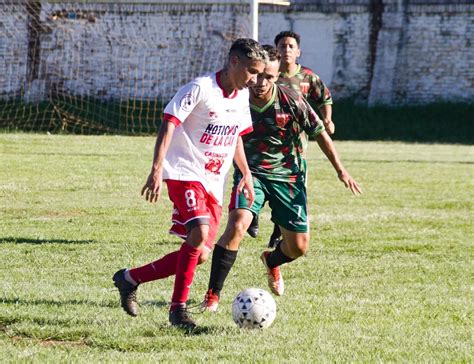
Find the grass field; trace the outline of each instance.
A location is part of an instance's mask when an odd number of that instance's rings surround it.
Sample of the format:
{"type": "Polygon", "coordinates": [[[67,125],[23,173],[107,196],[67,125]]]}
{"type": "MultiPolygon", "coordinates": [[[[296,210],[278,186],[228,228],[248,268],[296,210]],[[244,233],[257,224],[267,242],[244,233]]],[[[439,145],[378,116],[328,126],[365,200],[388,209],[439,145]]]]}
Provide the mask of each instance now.
{"type": "MultiPolygon", "coordinates": [[[[0,362],[247,362],[467,362],[473,362],[473,254],[474,146],[464,145],[412,144],[381,142],[336,142],[337,147],[346,166],[364,188],[364,195],[354,198],[337,180],[334,172],[313,143],[309,150],[310,181],[308,189],[312,220],[312,245],[308,255],[282,268],[286,285],[285,296],[277,298],[277,318],[270,330],[250,332],[238,329],[231,320],[231,303],[238,290],[253,286],[266,288],[266,277],[258,258],[271,231],[268,209],[264,210],[259,239],[245,238],[236,264],[229,277],[218,314],[195,315],[201,329],[194,334],[186,334],[167,325],[167,308],[173,280],[169,279],[140,286],[139,293],[141,315],[135,319],[127,316],[121,311],[111,275],[121,267],[143,264],[177,248],[177,239],[167,234],[171,208],[165,193],[158,205],[149,205],[138,195],[150,168],[154,137],[82,136],[53,136],[33,134],[0,134],[0,362]]],[[[206,289],[210,264],[199,267],[191,293],[191,303],[199,304],[206,289]]]]}

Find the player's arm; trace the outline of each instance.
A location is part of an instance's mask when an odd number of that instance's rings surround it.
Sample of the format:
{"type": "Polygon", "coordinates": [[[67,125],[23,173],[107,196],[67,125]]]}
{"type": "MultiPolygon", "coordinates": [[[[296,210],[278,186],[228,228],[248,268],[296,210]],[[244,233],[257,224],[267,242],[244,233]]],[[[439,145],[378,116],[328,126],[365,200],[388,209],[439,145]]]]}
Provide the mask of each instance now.
{"type": "Polygon", "coordinates": [[[248,202],[249,207],[251,206],[254,200],[255,195],[253,187],[253,181],[252,177],[251,172],[248,165],[244,150],[242,138],[240,135],[238,138],[234,159],[234,160],[238,168],[242,174],[242,178],[239,183],[237,187],[237,192],[239,193],[243,191],[246,195],[248,202]]]}
{"type": "Polygon", "coordinates": [[[319,109],[323,118],[323,123],[328,134],[330,135],[334,134],[335,130],[335,126],[332,120],[332,104],[325,104],[321,106],[320,105],[319,109]]]}
{"type": "Polygon", "coordinates": [[[354,194],[358,194],[362,193],[362,191],[358,184],[350,175],[345,169],[340,160],[333,142],[329,135],[324,131],[318,135],[317,134],[316,140],[320,148],[329,160],[338,174],[338,178],[345,184],[346,188],[350,188],[351,192],[354,194]]]}
{"type": "Polygon", "coordinates": [[[330,90],[320,77],[314,74],[313,75],[311,81],[311,87],[310,91],[309,96],[316,106],[317,105],[318,110],[320,111],[323,118],[323,123],[328,134],[331,135],[335,132],[335,126],[332,120],[332,98],[330,90]]]}
{"type": "Polygon", "coordinates": [[[152,168],[145,184],[142,189],[141,194],[145,196],[146,200],[152,203],[156,202],[161,194],[162,186],[163,160],[169,148],[173,134],[176,126],[171,122],[163,120],[157,136],[154,152],[152,168]]]}
{"type": "Polygon", "coordinates": [[[319,134],[325,130],[325,128],[322,121],[307,100],[302,97],[298,97],[294,104],[293,108],[297,110],[296,114],[297,114],[299,124],[306,134],[311,137],[315,137],[319,134]]]}

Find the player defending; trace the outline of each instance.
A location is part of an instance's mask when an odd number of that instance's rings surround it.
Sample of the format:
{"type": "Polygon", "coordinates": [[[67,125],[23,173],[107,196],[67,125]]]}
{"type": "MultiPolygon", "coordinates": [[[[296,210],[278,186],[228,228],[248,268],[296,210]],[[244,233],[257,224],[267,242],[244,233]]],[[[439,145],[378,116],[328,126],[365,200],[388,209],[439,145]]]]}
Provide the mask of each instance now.
{"type": "Polygon", "coordinates": [[[239,245],[252,220],[253,215],[257,215],[267,200],[271,209],[271,220],[280,226],[283,236],[282,242],[272,251],[262,252],[261,259],[267,271],[269,287],[274,294],[282,295],[284,291],[284,284],[280,269],[281,265],[288,263],[305,254],[309,247],[309,229],[307,215],[306,190],[304,180],[304,166],[302,156],[302,144],[300,133],[304,130],[309,136],[316,137],[319,146],[334,167],[340,180],[355,194],[361,193],[359,186],[345,169],[340,161],[333,143],[321,121],[305,99],[289,88],[276,84],[279,75],[280,57],[276,49],[270,46],[264,46],[268,53],[270,61],[266,66],[264,72],[258,75],[257,83],[250,87],[250,105],[254,132],[243,137],[245,151],[254,180],[255,199],[250,208],[238,187],[243,176],[237,168],[234,174],[234,184],[229,207],[230,211],[227,225],[214,250],[209,284],[203,305],[208,311],[216,311],[225,280],[236,259],[239,245]]]}
{"type": "Polygon", "coordinates": [[[162,179],[167,183],[169,197],[174,206],[170,233],[176,234],[185,240],[179,249],[149,264],[137,268],[120,270],[114,274],[113,280],[120,293],[121,305],[129,315],[136,316],[138,312],[136,293],[139,284],[175,275],[175,279],[168,320],[174,326],[192,330],[196,325],[186,310],[186,304],[197,264],[202,263],[213,247],[221,216],[225,179],[233,159],[244,175],[235,190],[246,194],[250,205],[254,197],[252,177],[246,160],[241,136],[252,131],[252,123],[250,115],[248,86],[255,84],[257,75],[263,71],[267,56],[260,44],[251,39],[238,39],[232,44],[225,67],[218,72],[198,78],[181,88],[165,108],[163,120],[156,142],[151,172],[142,190],[146,200],[152,203],[157,201],[163,188],[162,179]]]}
{"type": "MultiPolygon", "coordinates": [[[[323,123],[328,134],[333,135],[335,128],[332,118],[332,99],[331,94],[328,88],[320,78],[312,70],[297,63],[298,59],[301,55],[300,42],[300,35],[291,31],[283,31],[276,35],[274,41],[275,45],[282,57],[280,65],[280,73],[278,83],[293,89],[305,98],[315,110],[318,109],[323,119],[323,123]]],[[[276,224],[269,240],[269,247],[275,247],[281,239],[281,232],[276,224]]],[[[258,216],[255,216],[249,228],[248,232],[252,237],[256,237],[258,233],[258,216]]],[[[308,144],[308,136],[302,132],[303,148],[306,149],[308,144]]]]}

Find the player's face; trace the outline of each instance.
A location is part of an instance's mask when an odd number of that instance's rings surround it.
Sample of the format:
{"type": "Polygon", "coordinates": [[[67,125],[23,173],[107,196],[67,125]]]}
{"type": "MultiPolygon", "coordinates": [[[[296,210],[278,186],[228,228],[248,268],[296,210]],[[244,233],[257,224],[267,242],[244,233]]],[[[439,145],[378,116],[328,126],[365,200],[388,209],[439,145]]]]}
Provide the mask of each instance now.
{"type": "Polygon", "coordinates": [[[270,61],[265,67],[262,73],[258,74],[256,84],[250,87],[250,92],[253,97],[259,99],[269,100],[272,94],[273,86],[278,79],[279,75],[279,68],[280,64],[279,61],[270,61]]]}
{"type": "Polygon", "coordinates": [[[301,55],[300,49],[297,43],[295,38],[289,37],[285,37],[280,39],[277,45],[277,48],[282,57],[282,63],[289,64],[295,64],[297,59],[301,55]]]}
{"type": "Polygon", "coordinates": [[[253,85],[257,82],[257,75],[263,72],[265,65],[265,63],[261,61],[250,60],[250,59],[243,57],[239,57],[237,55],[233,62],[234,66],[235,75],[234,80],[234,86],[240,90],[249,87],[253,85]]]}

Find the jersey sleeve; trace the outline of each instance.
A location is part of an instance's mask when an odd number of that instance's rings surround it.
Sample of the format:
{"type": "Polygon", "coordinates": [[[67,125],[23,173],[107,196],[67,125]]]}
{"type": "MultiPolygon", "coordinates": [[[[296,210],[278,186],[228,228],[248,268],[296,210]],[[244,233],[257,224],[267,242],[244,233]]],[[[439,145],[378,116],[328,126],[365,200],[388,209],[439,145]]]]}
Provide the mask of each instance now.
{"type": "Polygon", "coordinates": [[[313,102],[316,107],[319,108],[325,105],[332,105],[333,103],[331,94],[329,89],[323,81],[317,75],[313,73],[310,78],[310,89],[308,97],[310,102],[313,102]]]}
{"type": "Polygon", "coordinates": [[[299,113],[298,118],[298,122],[300,126],[305,132],[308,136],[313,137],[318,135],[323,132],[325,128],[322,121],[314,110],[310,105],[303,97],[299,97],[297,101],[299,113]]]}
{"type": "Polygon", "coordinates": [[[200,85],[194,82],[191,82],[182,87],[175,95],[165,108],[163,120],[171,122],[177,126],[185,121],[186,119],[203,98],[204,96],[200,85]]]}

